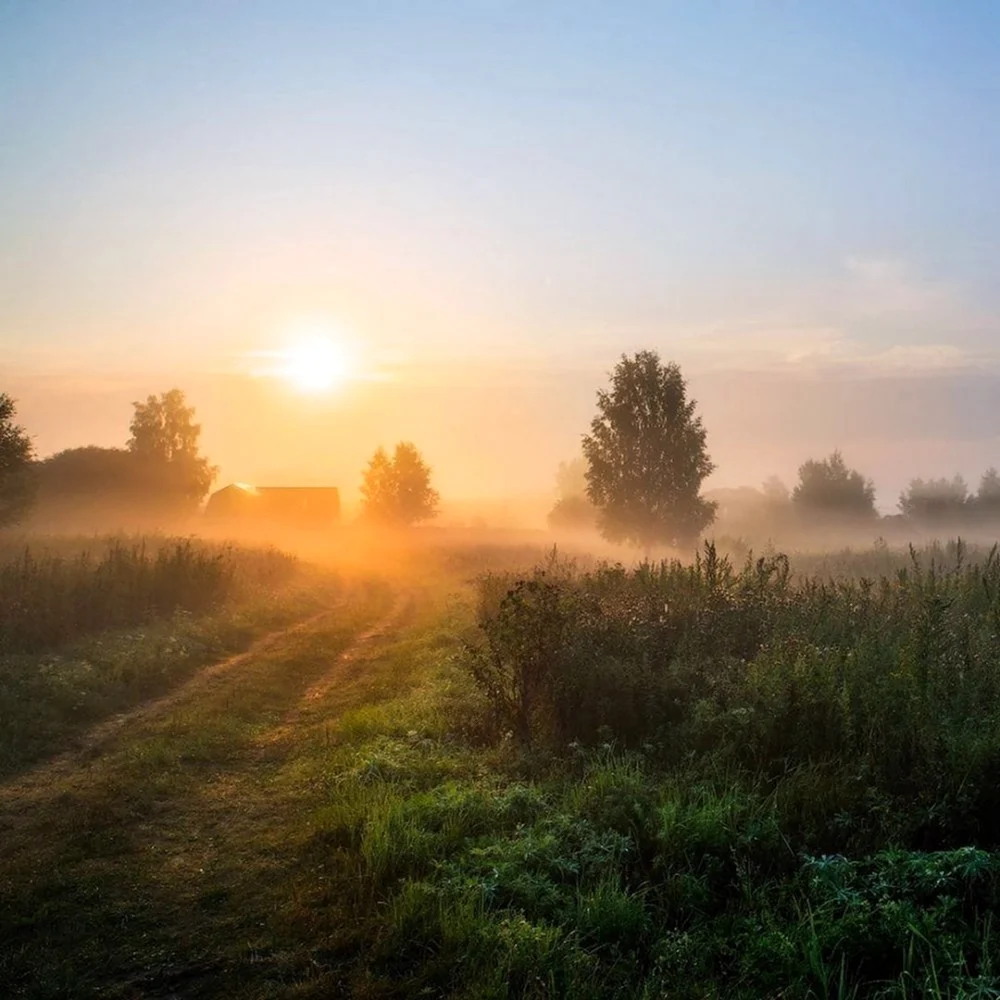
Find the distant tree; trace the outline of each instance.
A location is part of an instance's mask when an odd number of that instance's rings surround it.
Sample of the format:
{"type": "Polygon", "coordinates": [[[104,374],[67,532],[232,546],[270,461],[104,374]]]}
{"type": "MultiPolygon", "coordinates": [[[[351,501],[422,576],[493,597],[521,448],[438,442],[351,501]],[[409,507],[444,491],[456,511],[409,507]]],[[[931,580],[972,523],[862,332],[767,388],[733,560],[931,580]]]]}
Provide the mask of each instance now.
{"type": "Polygon", "coordinates": [[[33,445],[25,430],[15,423],[16,409],[15,401],[6,393],[0,393],[0,526],[16,523],[26,512],[31,505],[34,494],[34,478],[32,473],[33,445]]]}
{"type": "Polygon", "coordinates": [[[35,471],[39,517],[46,521],[54,518],[58,524],[69,518],[69,523],[82,529],[108,525],[120,516],[133,523],[142,520],[151,508],[148,477],[136,456],[124,448],[86,446],[64,450],[36,463],[35,471]]]}
{"type": "Polygon", "coordinates": [[[549,526],[555,530],[585,530],[594,528],[597,518],[597,512],[586,496],[574,495],[557,499],[547,517],[549,526]]]}
{"type": "Polygon", "coordinates": [[[585,497],[587,492],[587,460],[581,456],[568,461],[560,462],[556,474],[556,486],[559,499],[566,499],[572,497],[585,497]]]}
{"type": "Polygon", "coordinates": [[[140,462],[151,492],[156,492],[180,506],[196,507],[208,492],[218,471],[198,451],[201,426],[194,421],[194,408],[187,406],[183,392],[175,388],[158,396],[149,395],[145,402],[135,402],[128,449],[140,462]]]}
{"type": "Polygon", "coordinates": [[[791,496],[790,492],[786,484],[776,475],[772,475],[761,485],[761,491],[767,503],[775,505],[784,505],[790,502],[791,496]]]}
{"type": "Polygon", "coordinates": [[[975,509],[980,516],[991,520],[1000,518],[1000,474],[995,468],[991,467],[982,476],[974,502],[975,509]]]}
{"type": "Polygon", "coordinates": [[[799,469],[799,481],[792,494],[793,505],[804,514],[812,515],[860,518],[876,517],[874,484],[859,472],[848,468],[840,452],[835,450],[827,459],[806,461],[799,469]]]}
{"type": "Polygon", "coordinates": [[[361,491],[364,516],[380,522],[407,526],[431,519],[437,514],[439,494],[430,485],[431,470],[413,444],[408,442],[398,443],[391,459],[382,447],[377,449],[363,475],[361,491]]]}
{"type": "Polygon", "coordinates": [[[580,530],[593,529],[597,519],[597,512],[587,497],[586,460],[580,457],[567,462],[560,462],[556,476],[557,499],[547,518],[550,528],[558,530],[580,530]]]}
{"type": "Polygon", "coordinates": [[[396,511],[395,486],[392,461],[381,445],[369,461],[367,469],[363,473],[361,492],[363,514],[372,520],[389,521],[394,520],[396,511]]]}
{"type": "Polygon", "coordinates": [[[917,478],[911,481],[907,490],[902,493],[899,500],[899,508],[901,513],[912,520],[926,522],[953,521],[960,519],[970,511],[969,494],[967,485],[961,475],[957,475],[950,480],[944,478],[925,480],[917,478]]]}
{"type": "Polygon", "coordinates": [[[612,373],[609,390],[598,391],[598,412],[582,445],[587,462],[588,497],[597,509],[599,530],[611,541],[634,543],[648,549],[656,543],[669,543],[688,548],[714,519],[715,505],[700,496],[701,484],[714,468],[706,449],[706,431],[694,413],[696,402],[687,399],[686,384],[676,363],[663,364],[655,351],[642,351],[631,357],[623,355],[612,373]]]}
{"type": "Polygon", "coordinates": [[[138,472],[139,465],[134,455],[125,449],[94,446],[84,446],[61,451],[37,463],[37,475],[40,497],[46,499],[53,497],[105,496],[113,493],[125,495],[134,493],[140,483],[138,472]]]}

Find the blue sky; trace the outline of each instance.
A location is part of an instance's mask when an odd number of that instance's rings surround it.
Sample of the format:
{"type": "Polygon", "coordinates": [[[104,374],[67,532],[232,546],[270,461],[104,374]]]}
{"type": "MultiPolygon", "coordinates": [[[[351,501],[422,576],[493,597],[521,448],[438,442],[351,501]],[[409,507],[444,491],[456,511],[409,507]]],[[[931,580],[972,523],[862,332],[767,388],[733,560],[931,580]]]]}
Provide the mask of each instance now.
{"type": "MultiPolygon", "coordinates": [[[[1000,6],[984,3],[556,3],[88,2],[0,2],[0,347],[42,451],[77,443],[54,410],[76,414],[68,427],[103,440],[120,432],[101,414],[167,376],[201,388],[200,409],[216,406],[208,374],[232,378],[242,353],[267,344],[298,314],[331,316],[367,343],[374,357],[405,372],[434,368],[438,384],[464,381],[471,364],[487,374],[501,364],[555,408],[535,464],[523,462],[525,487],[547,481],[549,462],[574,447],[583,402],[620,351],[651,345],[680,360],[704,399],[743,400],[749,412],[724,418],[756,429],[754,465],[737,428],[717,423],[721,476],[729,482],[790,473],[805,442],[780,440],[782,426],[803,416],[759,405],[760,378],[807,408],[824,396],[800,388],[833,379],[871,401],[880,425],[858,429],[834,411],[814,420],[816,449],[841,445],[880,467],[894,490],[906,459],[915,475],[967,473],[1000,458],[1000,440],[985,430],[982,405],[961,410],[977,394],[950,390],[958,416],[910,435],[885,410],[879,380],[900,381],[917,395],[990,380],[997,370],[997,234],[1000,230],[1000,6]]],[[[224,470],[246,463],[236,441],[218,438],[224,470]]],[[[458,462],[459,445],[441,442],[439,464],[458,462]]],[[[445,431],[428,428],[430,452],[445,431]]]]}

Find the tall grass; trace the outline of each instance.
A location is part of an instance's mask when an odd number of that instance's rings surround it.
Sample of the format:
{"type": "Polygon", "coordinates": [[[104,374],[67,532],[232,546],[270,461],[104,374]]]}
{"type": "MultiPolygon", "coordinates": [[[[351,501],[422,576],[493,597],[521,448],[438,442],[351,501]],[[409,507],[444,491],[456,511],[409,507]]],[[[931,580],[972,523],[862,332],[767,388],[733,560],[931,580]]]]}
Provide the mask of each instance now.
{"type": "Polygon", "coordinates": [[[217,608],[241,589],[258,585],[271,585],[290,575],[296,560],[274,550],[214,546],[187,539],[135,539],[112,538],[72,550],[46,543],[29,543],[8,553],[0,565],[0,652],[37,652],[101,631],[133,626],[182,611],[198,614],[217,608]]]}
{"type": "Polygon", "coordinates": [[[856,820],[858,835],[873,825],[910,843],[949,848],[971,840],[1000,843],[1000,560],[996,550],[973,554],[958,545],[921,554],[876,552],[870,558],[886,575],[818,575],[793,574],[783,556],[747,560],[739,569],[709,546],[695,564],[663,563],[630,570],[606,566],[584,573],[555,563],[527,577],[488,576],[480,583],[480,639],[468,652],[466,664],[490,705],[496,739],[508,733],[521,743],[558,748],[574,742],[593,745],[611,741],[651,753],[665,767],[698,761],[771,781],[800,769],[823,769],[827,801],[856,820]]]}

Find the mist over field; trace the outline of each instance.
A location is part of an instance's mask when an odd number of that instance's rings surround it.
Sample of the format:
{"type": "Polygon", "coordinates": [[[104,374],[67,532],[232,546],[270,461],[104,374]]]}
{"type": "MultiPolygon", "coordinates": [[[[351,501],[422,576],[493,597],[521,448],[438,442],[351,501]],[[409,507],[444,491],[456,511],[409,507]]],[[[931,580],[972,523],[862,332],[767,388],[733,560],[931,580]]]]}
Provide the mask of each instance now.
{"type": "Polygon", "coordinates": [[[978,1],[845,4],[394,0],[376,3],[0,0],[0,998],[476,1000],[966,1000],[1000,997],[1000,290],[996,279],[1000,198],[1000,7],[978,1]]]}

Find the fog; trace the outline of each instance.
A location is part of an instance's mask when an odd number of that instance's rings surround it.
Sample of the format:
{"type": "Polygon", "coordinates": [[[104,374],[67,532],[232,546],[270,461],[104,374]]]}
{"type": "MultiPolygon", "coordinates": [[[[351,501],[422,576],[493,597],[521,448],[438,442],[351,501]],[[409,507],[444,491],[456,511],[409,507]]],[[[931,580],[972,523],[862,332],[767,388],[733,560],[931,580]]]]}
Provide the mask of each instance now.
{"type": "MultiPolygon", "coordinates": [[[[323,398],[296,394],[270,380],[235,375],[191,374],[179,379],[202,424],[202,449],[220,469],[217,485],[238,481],[272,485],[338,485],[348,510],[356,500],[361,470],[376,445],[414,439],[426,456],[442,499],[442,522],[542,528],[552,499],[557,463],[573,457],[593,415],[595,395],[617,357],[609,356],[604,363],[575,368],[514,365],[500,371],[475,366],[387,371],[385,380],[356,384],[323,398]]],[[[844,372],[700,371],[695,367],[685,372],[708,431],[708,449],[717,467],[705,488],[756,486],[773,473],[791,485],[801,462],[839,448],[852,465],[874,480],[879,510],[893,514],[899,494],[911,478],[962,475],[973,485],[984,469],[1000,460],[1000,376],[980,371],[863,376],[844,372]]],[[[7,381],[40,456],[83,444],[123,445],[130,401],[163,386],[166,375],[87,377],[23,373],[7,381]]]]}

